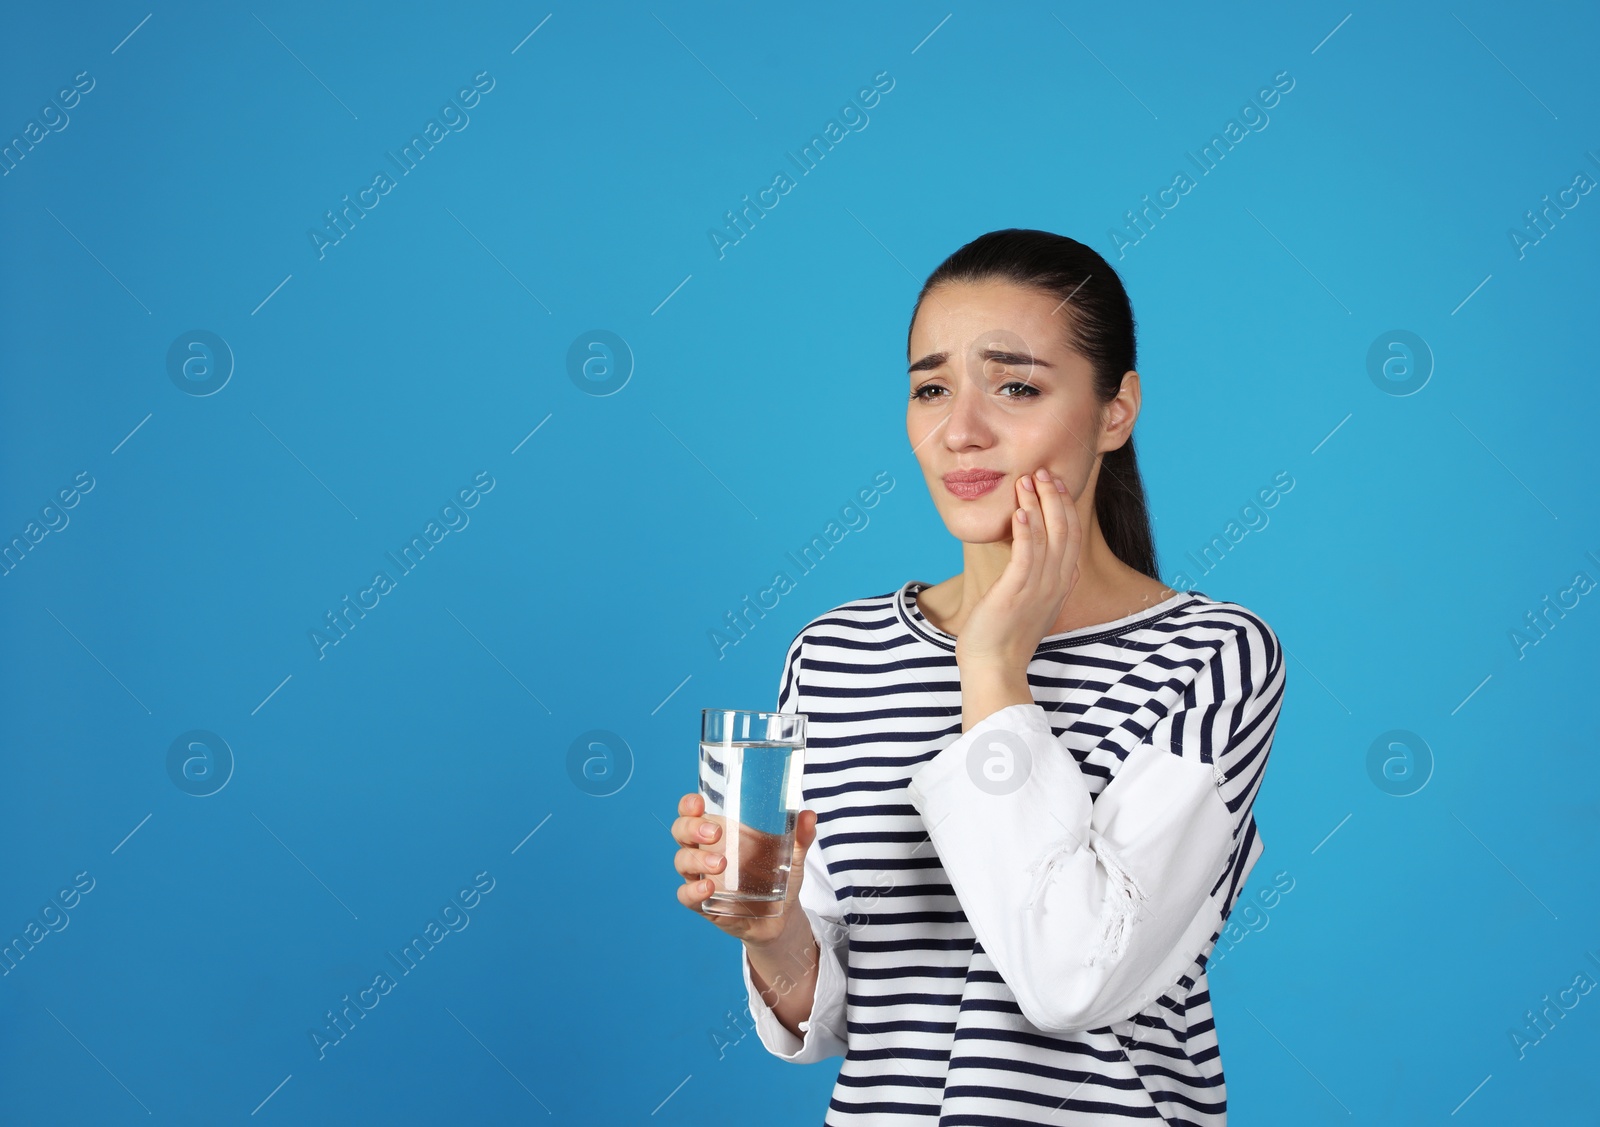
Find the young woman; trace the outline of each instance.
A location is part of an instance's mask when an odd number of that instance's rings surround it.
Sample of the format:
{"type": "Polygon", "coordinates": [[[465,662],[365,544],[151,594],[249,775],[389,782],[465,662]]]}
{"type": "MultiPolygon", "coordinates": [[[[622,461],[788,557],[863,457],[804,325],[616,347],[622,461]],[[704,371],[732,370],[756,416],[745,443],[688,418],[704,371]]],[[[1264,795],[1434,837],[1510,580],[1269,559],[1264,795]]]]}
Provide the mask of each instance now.
{"type": "MultiPolygon", "coordinates": [[[[705,917],[743,942],[743,972],[758,1033],[770,1053],[797,1064],[844,1056],[825,1123],[855,1125],[1226,1123],[1226,1093],[1205,968],[1214,943],[1263,846],[1252,817],[1285,687],[1283,652],[1270,626],[1242,606],[1161,583],[1131,434],[1142,404],[1131,307],[1116,272],[1088,246],[1044,231],[993,231],[964,246],[933,271],[917,299],[909,334],[908,436],[942,520],[963,546],[963,571],[933,586],[917,581],[836,607],[806,624],[788,648],[777,708],[808,715],[803,794],[785,913],[776,918],[705,917]]],[[[723,862],[718,831],[698,794],[683,796],[674,825],[680,903],[699,911],[723,862]]]]}

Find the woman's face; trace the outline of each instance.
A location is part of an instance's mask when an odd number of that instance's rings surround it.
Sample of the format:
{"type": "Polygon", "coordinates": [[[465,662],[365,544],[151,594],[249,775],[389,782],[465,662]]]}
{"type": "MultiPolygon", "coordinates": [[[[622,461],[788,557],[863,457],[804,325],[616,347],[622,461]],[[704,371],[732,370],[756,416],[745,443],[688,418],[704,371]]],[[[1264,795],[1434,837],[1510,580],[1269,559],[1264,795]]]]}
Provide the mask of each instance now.
{"type": "MultiPolygon", "coordinates": [[[[907,432],[930,492],[949,531],[963,542],[1009,541],[1018,480],[1043,466],[1064,481],[1074,502],[1082,497],[1099,450],[1119,447],[1133,424],[1126,407],[1104,413],[1107,420],[1125,421],[1116,434],[1101,435],[1102,409],[1093,394],[1090,362],[1066,346],[1067,311],[1058,297],[1010,282],[993,280],[976,283],[950,283],[929,292],[916,314],[910,335],[907,432]],[[946,475],[975,469],[994,475],[987,487],[946,480],[946,475]]],[[[1137,382],[1131,407],[1137,413],[1137,382]]]]}

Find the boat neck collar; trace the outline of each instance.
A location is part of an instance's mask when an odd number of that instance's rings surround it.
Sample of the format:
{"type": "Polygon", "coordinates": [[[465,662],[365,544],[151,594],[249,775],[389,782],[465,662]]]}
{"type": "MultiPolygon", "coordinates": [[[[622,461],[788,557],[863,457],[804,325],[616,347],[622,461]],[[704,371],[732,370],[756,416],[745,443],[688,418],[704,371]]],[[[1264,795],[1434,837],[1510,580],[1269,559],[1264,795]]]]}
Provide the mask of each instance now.
{"type": "MultiPolygon", "coordinates": [[[[1191,590],[1180,592],[1165,600],[1118,619],[1045,636],[1039,643],[1038,652],[1062,649],[1110,638],[1150,624],[1198,601],[1209,601],[1202,592],[1191,590]]],[[[900,621],[916,635],[941,648],[953,652],[956,646],[956,637],[933,625],[918,605],[917,594],[933,584],[911,579],[901,586],[894,596],[895,608],[900,621]]]]}

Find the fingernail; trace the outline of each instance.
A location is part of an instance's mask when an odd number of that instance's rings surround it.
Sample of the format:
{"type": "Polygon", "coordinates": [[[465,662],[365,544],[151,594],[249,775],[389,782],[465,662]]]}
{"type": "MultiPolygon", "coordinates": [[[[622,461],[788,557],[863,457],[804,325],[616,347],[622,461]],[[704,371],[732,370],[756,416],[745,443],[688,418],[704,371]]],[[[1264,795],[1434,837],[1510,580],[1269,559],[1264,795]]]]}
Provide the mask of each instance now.
{"type": "Polygon", "coordinates": [[[711,825],[702,825],[700,832],[701,837],[706,840],[712,840],[715,836],[716,832],[716,828],[711,825]]]}
{"type": "Polygon", "coordinates": [[[1041,468],[1036,471],[1036,476],[1041,480],[1048,480],[1051,475],[1046,468],[1041,468]]]}
{"type": "Polygon", "coordinates": [[[1033,478],[1031,477],[1023,477],[1022,482],[1024,488],[1030,491],[1034,491],[1035,489],[1033,478]]]}
{"type": "Polygon", "coordinates": [[[1055,479],[1055,484],[1059,492],[1063,493],[1067,492],[1067,488],[1063,480],[1059,478],[1055,479]]]}

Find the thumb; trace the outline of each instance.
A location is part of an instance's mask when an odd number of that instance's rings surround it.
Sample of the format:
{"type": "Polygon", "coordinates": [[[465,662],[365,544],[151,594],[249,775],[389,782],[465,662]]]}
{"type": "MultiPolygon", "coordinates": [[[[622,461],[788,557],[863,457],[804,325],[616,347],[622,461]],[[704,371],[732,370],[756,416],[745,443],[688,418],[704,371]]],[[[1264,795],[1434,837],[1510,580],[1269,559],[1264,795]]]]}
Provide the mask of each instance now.
{"type": "Polygon", "coordinates": [[[817,816],[815,810],[803,809],[797,816],[794,844],[794,849],[790,872],[789,891],[791,898],[797,896],[799,887],[804,877],[805,859],[816,838],[817,816]]]}
{"type": "Polygon", "coordinates": [[[814,842],[816,836],[817,820],[817,815],[815,811],[810,809],[803,809],[797,816],[795,844],[802,857],[814,842]]]}

